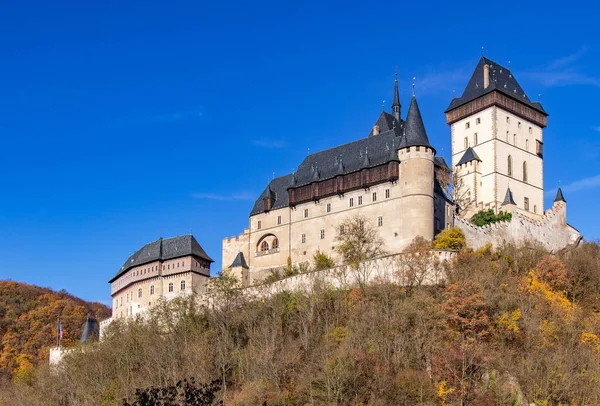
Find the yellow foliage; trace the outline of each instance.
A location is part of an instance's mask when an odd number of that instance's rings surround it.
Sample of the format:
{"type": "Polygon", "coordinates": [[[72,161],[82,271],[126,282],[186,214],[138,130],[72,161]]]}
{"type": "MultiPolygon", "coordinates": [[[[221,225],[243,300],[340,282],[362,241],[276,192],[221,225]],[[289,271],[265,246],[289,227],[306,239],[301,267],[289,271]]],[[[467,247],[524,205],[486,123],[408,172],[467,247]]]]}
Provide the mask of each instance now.
{"type": "Polygon", "coordinates": [[[480,257],[483,256],[487,256],[491,255],[492,251],[492,244],[488,242],[489,243],[487,243],[475,251],[475,255],[480,257]]]}
{"type": "Polygon", "coordinates": [[[444,406],[449,405],[446,402],[448,395],[454,392],[456,390],[453,388],[448,386],[446,381],[442,381],[438,383],[437,388],[437,395],[440,399],[441,400],[441,404],[444,406]]]}
{"type": "Polygon", "coordinates": [[[335,327],[328,332],[325,337],[327,341],[331,342],[332,343],[339,344],[345,340],[347,333],[347,328],[343,327],[335,327]]]}
{"type": "Polygon", "coordinates": [[[541,325],[540,328],[542,334],[545,339],[549,339],[550,338],[555,340],[558,339],[558,329],[555,323],[551,321],[545,320],[543,320],[541,325]]]}
{"type": "Polygon", "coordinates": [[[595,351],[600,353],[600,336],[599,338],[596,334],[585,332],[584,331],[581,335],[581,343],[582,343],[589,346],[590,347],[595,351]]]}
{"type": "Polygon", "coordinates": [[[519,331],[518,321],[521,319],[522,315],[519,309],[517,309],[510,313],[505,311],[501,316],[498,317],[497,322],[499,327],[509,332],[518,333],[519,331]]]}
{"type": "Polygon", "coordinates": [[[522,285],[521,290],[527,293],[533,294],[541,296],[544,300],[552,306],[561,309],[566,317],[570,317],[572,313],[574,305],[568,300],[563,292],[559,292],[553,291],[549,285],[541,280],[534,271],[530,271],[525,280],[525,283],[522,285]]]}
{"type": "Polygon", "coordinates": [[[458,251],[466,246],[466,240],[465,236],[463,232],[460,228],[456,227],[452,227],[444,230],[437,235],[433,241],[433,245],[435,249],[443,249],[454,250],[458,251]]]}

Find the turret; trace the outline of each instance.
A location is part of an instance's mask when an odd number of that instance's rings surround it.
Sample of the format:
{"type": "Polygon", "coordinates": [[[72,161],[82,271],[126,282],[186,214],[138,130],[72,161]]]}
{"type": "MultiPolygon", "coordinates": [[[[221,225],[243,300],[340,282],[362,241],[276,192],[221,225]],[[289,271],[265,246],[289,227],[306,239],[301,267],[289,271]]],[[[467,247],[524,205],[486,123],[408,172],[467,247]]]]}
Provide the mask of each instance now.
{"type": "Polygon", "coordinates": [[[395,81],[394,98],[392,106],[392,113],[397,122],[400,123],[401,109],[400,101],[399,97],[398,82],[397,75],[395,81]]]}
{"type": "Polygon", "coordinates": [[[229,267],[230,275],[236,278],[238,282],[241,287],[245,287],[249,285],[249,274],[248,272],[249,268],[245,260],[244,256],[242,252],[238,252],[238,253],[233,262],[229,267]]]}
{"type": "Polygon", "coordinates": [[[435,151],[430,145],[417,102],[413,94],[399,143],[400,175],[399,183],[402,189],[402,198],[401,216],[403,222],[402,226],[405,231],[406,238],[403,242],[404,246],[409,245],[413,238],[420,236],[431,241],[434,234],[434,186],[433,182],[434,176],[434,159],[435,151]]]}
{"type": "Polygon", "coordinates": [[[504,200],[501,205],[502,209],[507,212],[514,213],[516,208],[516,203],[514,200],[512,192],[508,186],[505,196],[504,200]]]}
{"type": "Polygon", "coordinates": [[[559,187],[557,191],[556,197],[555,197],[553,206],[553,210],[559,214],[560,218],[560,222],[563,224],[567,224],[566,221],[566,201],[563,195],[561,188],[559,187]]]}

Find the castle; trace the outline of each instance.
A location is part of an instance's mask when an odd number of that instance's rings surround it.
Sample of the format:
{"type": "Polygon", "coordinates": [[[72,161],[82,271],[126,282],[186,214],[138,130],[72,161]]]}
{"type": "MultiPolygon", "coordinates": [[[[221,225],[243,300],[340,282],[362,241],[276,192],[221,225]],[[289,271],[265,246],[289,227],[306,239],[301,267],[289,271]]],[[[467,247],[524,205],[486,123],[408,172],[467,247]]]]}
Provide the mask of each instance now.
{"type": "MultiPolygon", "coordinates": [[[[389,254],[399,254],[418,236],[431,241],[438,232],[456,225],[462,229],[471,248],[491,243],[536,241],[552,251],[580,241],[582,236],[566,222],[566,202],[560,188],[552,208],[543,211],[543,130],[547,123],[547,114],[539,102],[530,102],[510,70],[482,56],[461,97],[452,100],[446,112],[446,119],[451,128],[452,150],[452,171],[430,143],[414,93],[404,120],[396,80],[391,114],[383,110],[365,138],[308,155],[295,172],[273,179],[256,200],[250,212],[250,225],[240,236],[223,239],[222,271],[235,275],[243,286],[253,285],[268,276],[271,270],[310,261],[317,250],[337,259],[336,236],[344,231],[339,225],[350,216],[360,215],[376,229],[389,254]],[[472,214],[483,209],[510,211],[513,220],[479,228],[468,221],[472,214]],[[452,197],[449,193],[450,172],[453,172],[452,197]]],[[[115,318],[131,317],[148,309],[159,299],[169,299],[194,292],[202,293],[210,274],[211,259],[191,234],[148,243],[129,257],[110,282],[113,305],[113,318],[100,322],[101,330],[115,318]]]]}
{"type": "Polygon", "coordinates": [[[456,225],[465,230],[471,243],[477,247],[487,242],[522,241],[529,236],[546,244],[549,249],[556,249],[580,240],[580,234],[566,223],[566,203],[560,191],[552,211],[543,213],[543,129],[547,124],[547,114],[540,103],[530,101],[510,70],[482,56],[462,95],[453,99],[445,112],[447,124],[451,126],[453,184],[451,197],[446,193],[450,170],[429,141],[415,95],[411,99],[406,118],[402,120],[397,78],[391,114],[383,110],[366,138],[308,155],[295,172],[272,180],[255,202],[250,212],[249,226],[240,235],[223,240],[222,271],[232,273],[246,286],[265,278],[270,270],[285,267],[289,259],[294,264],[310,261],[317,250],[336,259],[335,238],[344,219],[355,214],[361,215],[374,225],[390,253],[400,253],[417,235],[431,241],[440,230],[456,225]],[[516,220],[501,234],[479,229],[462,219],[484,209],[511,211],[516,220]]]}

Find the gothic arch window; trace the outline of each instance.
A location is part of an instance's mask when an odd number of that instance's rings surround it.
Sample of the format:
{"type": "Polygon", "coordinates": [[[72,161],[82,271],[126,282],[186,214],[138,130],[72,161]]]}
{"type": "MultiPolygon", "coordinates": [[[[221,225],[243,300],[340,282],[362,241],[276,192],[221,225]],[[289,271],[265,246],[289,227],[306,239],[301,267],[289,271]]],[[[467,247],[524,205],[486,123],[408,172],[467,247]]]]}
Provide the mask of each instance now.
{"type": "Polygon", "coordinates": [[[174,288],[174,286],[172,282],[171,281],[168,285],[168,290],[169,292],[173,292],[174,288]]]}
{"type": "Polygon", "coordinates": [[[268,251],[269,249],[269,245],[267,241],[263,241],[260,246],[260,250],[263,251],[268,251]]]}
{"type": "Polygon", "coordinates": [[[181,291],[185,291],[186,287],[186,281],[184,280],[182,280],[180,284],[181,291]]]}
{"type": "Polygon", "coordinates": [[[527,163],[525,162],[523,162],[523,181],[526,182],[528,181],[527,174],[527,163]]]}
{"type": "Polygon", "coordinates": [[[279,243],[277,238],[275,238],[272,243],[272,248],[274,249],[279,248],[279,243]]]}
{"type": "Polygon", "coordinates": [[[509,155],[508,158],[508,176],[513,176],[512,163],[512,156],[509,155]]]}

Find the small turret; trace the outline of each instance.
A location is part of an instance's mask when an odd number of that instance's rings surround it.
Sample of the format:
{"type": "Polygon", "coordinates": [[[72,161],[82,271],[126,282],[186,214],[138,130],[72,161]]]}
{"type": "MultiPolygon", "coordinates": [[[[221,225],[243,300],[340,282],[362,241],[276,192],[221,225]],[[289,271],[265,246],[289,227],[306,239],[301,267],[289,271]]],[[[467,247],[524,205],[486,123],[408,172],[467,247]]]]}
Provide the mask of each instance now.
{"type": "Polygon", "coordinates": [[[562,202],[566,203],[566,201],[563,195],[561,188],[559,187],[557,191],[556,198],[555,196],[554,203],[558,202],[562,202]]]}
{"type": "Polygon", "coordinates": [[[507,212],[513,213],[515,211],[516,207],[516,203],[514,200],[512,192],[508,186],[504,200],[501,205],[502,208],[507,212]]]}
{"type": "Polygon", "coordinates": [[[398,82],[397,75],[396,73],[395,85],[394,94],[394,98],[392,106],[392,113],[397,122],[400,123],[401,109],[400,100],[399,102],[399,97],[398,82]]]}
{"type": "Polygon", "coordinates": [[[231,275],[235,277],[239,282],[242,287],[248,286],[249,278],[248,272],[249,268],[245,260],[244,256],[242,252],[238,252],[238,253],[233,262],[229,268],[231,275]]]}

